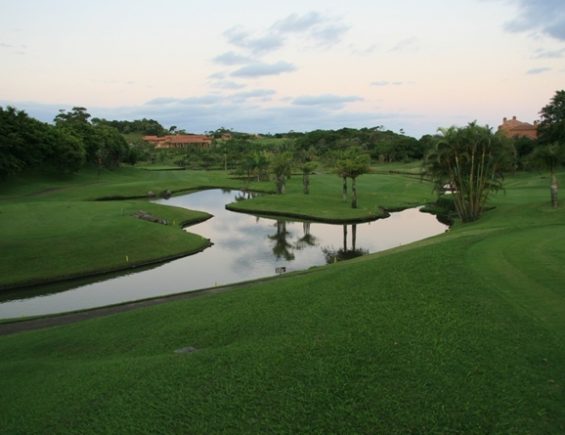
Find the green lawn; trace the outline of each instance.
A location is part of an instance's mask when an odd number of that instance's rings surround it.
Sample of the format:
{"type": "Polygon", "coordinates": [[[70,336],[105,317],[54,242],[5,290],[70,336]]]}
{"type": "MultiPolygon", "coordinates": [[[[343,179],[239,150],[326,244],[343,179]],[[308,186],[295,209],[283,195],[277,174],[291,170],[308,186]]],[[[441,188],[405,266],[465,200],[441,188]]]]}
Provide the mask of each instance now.
{"type": "MultiPolygon", "coordinates": [[[[431,185],[417,177],[395,175],[371,174],[363,175],[357,179],[358,199],[358,209],[351,208],[351,200],[343,201],[341,193],[341,179],[335,175],[321,174],[310,176],[311,182],[309,195],[303,195],[302,178],[298,175],[294,175],[287,184],[287,189],[285,195],[277,195],[261,196],[249,201],[235,203],[230,205],[231,210],[246,212],[252,212],[300,217],[312,217],[317,220],[326,221],[344,221],[373,219],[384,215],[383,209],[398,209],[416,206],[435,200],[431,185]]],[[[348,180],[349,195],[351,195],[351,186],[348,180]]]]}
{"type": "MultiPolygon", "coordinates": [[[[208,245],[208,241],[199,236],[181,231],[182,224],[199,221],[208,216],[204,213],[154,204],[145,199],[149,191],[158,194],[166,190],[174,192],[209,187],[243,187],[245,182],[228,178],[224,172],[184,171],[150,171],[133,168],[124,168],[116,171],[85,171],[73,177],[59,177],[29,174],[0,184],[0,288],[39,282],[46,282],[64,278],[126,268],[165,258],[196,252],[208,245]],[[161,225],[140,220],[133,216],[139,209],[168,220],[169,225],[161,225]],[[106,197],[139,197],[144,199],[116,201],[94,201],[106,197]]],[[[270,184],[250,186],[256,189],[270,189],[270,184]]]]}
{"type": "Polygon", "coordinates": [[[61,327],[0,337],[0,433],[450,433],[555,434],[565,432],[565,243],[565,206],[553,211],[549,206],[548,180],[535,173],[508,179],[506,193],[498,193],[491,204],[496,207],[475,223],[455,226],[449,233],[397,249],[241,287],[231,292],[169,303],[61,327]],[[178,354],[175,349],[192,346],[197,352],[178,354]]]}

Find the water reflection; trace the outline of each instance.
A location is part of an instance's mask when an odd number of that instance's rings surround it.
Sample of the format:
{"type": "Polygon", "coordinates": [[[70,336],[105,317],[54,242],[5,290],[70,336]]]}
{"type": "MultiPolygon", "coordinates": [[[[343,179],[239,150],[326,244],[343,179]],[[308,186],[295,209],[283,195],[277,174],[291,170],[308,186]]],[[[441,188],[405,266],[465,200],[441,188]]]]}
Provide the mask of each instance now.
{"type": "Polygon", "coordinates": [[[383,250],[444,232],[447,227],[436,220],[434,216],[412,209],[392,214],[390,218],[357,225],[335,225],[271,219],[227,211],[225,205],[238,199],[252,197],[252,193],[215,189],[155,201],[163,204],[205,211],[213,215],[211,219],[186,229],[212,240],[213,246],[198,254],[169,262],[147,270],[136,269],[125,274],[64,283],[60,285],[40,286],[23,291],[18,290],[3,294],[4,299],[0,301],[0,318],[5,318],[46,314],[88,308],[227,284],[274,275],[276,270],[284,268],[289,272],[383,250]]]}
{"type": "Polygon", "coordinates": [[[277,220],[275,225],[276,229],[276,233],[267,237],[274,242],[272,249],[273,254],[277,260],[283,258],[287,261],[291,261],[295,259],[295,256],[292,251],[296,247],[287,240],[292,236],[290,232],[286,230],[286,222],[283,220],[277,220]]]}
{"type": "Polygon", "coordinates": [[[323,253],[324,252],[326,263],[331,264],[339,261],[348,260],[368,254],[370,250],[364,249],[357,249],[357,224],[351,224],[351,249],[348,249],[348,225],[344,224],[343,227],[343,244],[341,249],[322,248],[323,253]]]}

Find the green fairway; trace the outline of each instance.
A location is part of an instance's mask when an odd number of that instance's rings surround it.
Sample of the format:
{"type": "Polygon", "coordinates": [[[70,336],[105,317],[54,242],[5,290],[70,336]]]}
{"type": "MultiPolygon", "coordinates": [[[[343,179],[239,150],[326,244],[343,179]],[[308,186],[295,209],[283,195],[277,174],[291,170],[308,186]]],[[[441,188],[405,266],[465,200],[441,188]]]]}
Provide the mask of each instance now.
{"type": "MultiPolygon", "coordinates": [[[[537,174],[521,174],[507,181],[507,190],[496,195],[490,204],[496,207],[475,223],[455,226],[448,233],[401,248],[237,288],[231,292],[178,301],[50,329],[0,337],[0,433],[447,433],[554,434],[565,432],[565,244],[565,207],[550,209],[547,179],[537,174]],[[174,353],[189,346],[194,352],[174,353]]],[[[386,176],[362,176],[377,191],[392,190],[389,197],[375,202],[380,206],[404,205],[419,198],[418,187],[405,194],[388,186],[386,176]]],[[[274,197],[266,206],[282,207],[286,199],[274,197]]],[[[370,198],[367,184],[359,204],[370,198]]]]}
{"type": "Polygon", "coordinates": [[[381,217],[385,214],[383,209],[399,209],[422,205],[435,199],[431,185],[422,181],[418,176],[410,176],[371,174],[360,176],[357,182],[358,196],[358,209],[351,208],[351,200],[343,201],[341,194],[341,179],[335,175],[320,174],[311,177],[311,193],[307,195],[303,194],[301,176],[293,176],[287,186],[287,192],[283,195],[262,196],[248,201],[231,204],[229,209],[237,211],[291,216],[306,218],[310,217],[322,221],[338,221],[369,220],[381,217]]]}
{"type": "MultiPolygon", "coordinates": [[[[205,213],[152,204],[147,199],[148,191],[157,195],[166,190],[174,192],[209,187],[244,187],[243,181],[230,179],[223,172],[151,171],[129,168],[116,171],[85,171],[76,176],[65,178],[28,175],[0,185],[0,288],[54,280],[121,269],[195,252],[207,246],[209,242],[201,237],[181,231],[181,226],[207,218],[205,213]],[[137,219],[134,215],[139,209],[168,221],[166,226],[137,219]],[[95,201],[95,199],[108,197],[134,198],[139,197],[144,199],[116,201],[95,201]]],[[[267,189],[271,186],[264,182],[264,186],[251,185],[257,189],[267,189]]]]}

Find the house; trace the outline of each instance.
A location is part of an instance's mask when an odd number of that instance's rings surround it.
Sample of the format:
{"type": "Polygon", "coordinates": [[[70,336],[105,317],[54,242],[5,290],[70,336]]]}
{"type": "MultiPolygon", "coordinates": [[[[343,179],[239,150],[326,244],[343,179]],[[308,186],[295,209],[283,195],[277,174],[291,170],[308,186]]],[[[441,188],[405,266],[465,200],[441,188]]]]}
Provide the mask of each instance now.
{"type": "Polygon", "coordinates": [[[180,134],[176,135],[168,135],[160,137],[158,136],[144,136],[143,140],[153,144],[156,149],[185,148],[190,146],[197,147],[201,149],[207,149],[211,147],[212,143],[212,138],[206,135],[184,134],[180,134]]]}
{"type": "Polygon", "coordinates": [[[522,137],[526,137],[530,139],[537,139],[538,134],[537,129],[538,122],[536,121],[532,124],[526,122],[522,122],[516,119],[516,116],[513,116],[512,119],[503,118],[502,124],[498,127],[498,131],[500,131],[508,137],[513,138],[522,137]]]}

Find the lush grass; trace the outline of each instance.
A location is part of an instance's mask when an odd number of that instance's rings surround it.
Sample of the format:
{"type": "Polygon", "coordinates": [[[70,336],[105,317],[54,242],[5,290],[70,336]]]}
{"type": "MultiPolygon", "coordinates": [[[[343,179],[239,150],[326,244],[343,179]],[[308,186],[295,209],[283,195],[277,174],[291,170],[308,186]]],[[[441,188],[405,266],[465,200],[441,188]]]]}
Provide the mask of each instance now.
{"type": "Polygon", "coordinates": [[[0,338],[0,431],[6,433],[309,433],[565,433],[565,267],[565,208],[550,210],[547,179],[523,175],[509,180],[507,194],[498,194],[492,203],[497,207],[476,223],[456,226],[450,233],[395,250],[246,286],[229,293],[170,303],[72,325],[0,338]],[[192,345],[198,352],[177,355],[173,350],[192,345]]]}
{"type": "MultiPolygon", "coordinates": [[[[146,200],[93,201],[102,197],[144,197],[150,191],[158,194],[164,190],[177,191],[210,186],[239,187],[244,185],[243,181],[230,179],[223,172],[181,171],[147,171],[130,167],[114,171],[85,171],[73,177],[61,177],[29,174],[0,184],[0,288],[128,267],[158,259],[185,254],[199,250],[208,244],[207,239],[181,231],[182,224],[200,220],[206,217],[204,213],[153,204],[146,200]],[[169,225],[161,225],[140,220],[132,216],[139,209],[168,220],[169,225]]],[[[270,185],[266,185],[254,188],[268,189],[270,185]]]]}
{"type": "Polygon", "coordinates": [[[361,220],[382,217],[383,209],[397,209],[420,205],[434,200],[431,184],[421,181],[418,177],[375,174],[363,175],[357,179],[358,199],[358,209],[351,208],[351,188],[349,180],[349,197],[347,201],[342,201],[341,188],[341,179],[335,175],[323,174],[311,176],[310,195],[303,195],[302,176],[293,176],[287,184],[287,192],[283,195],[260,196],[252,200],[231,204],[230,209],[247,212],[259,212],[295,216],[308,216],[320,220],[342,221],[361,220]]]}

